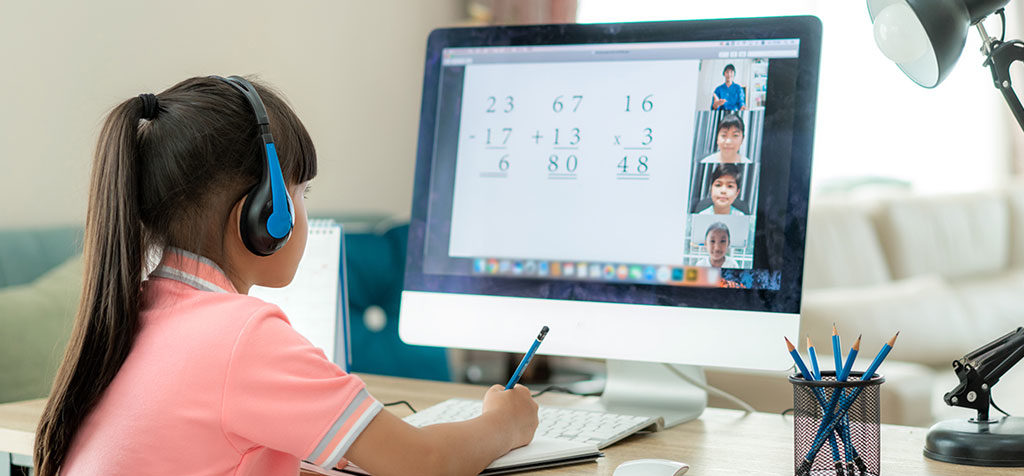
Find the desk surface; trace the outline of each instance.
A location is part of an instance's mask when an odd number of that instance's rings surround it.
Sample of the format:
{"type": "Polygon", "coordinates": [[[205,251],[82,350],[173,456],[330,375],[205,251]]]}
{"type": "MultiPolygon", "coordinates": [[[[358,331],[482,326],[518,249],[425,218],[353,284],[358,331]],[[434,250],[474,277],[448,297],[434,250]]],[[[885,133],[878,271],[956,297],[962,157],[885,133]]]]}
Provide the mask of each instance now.
{"type": "MultiPolygon", "coordinates": [[[[740,411],[721,409],[707,409],[699,419],[661,432],[632,436],[604,450],[605,456],[596,462],[540,471],[534,474],[551,475],[610,475],[617,465],[628,460],[642,458],[663,458],[684,461],[691,466],[690,475],[791,475],[793,467],[792,442],[792,420],[779,415],[759,413],[744,416],[740,411]]],[[[921,454],[927,429],[883,424],[881,431],[882,445],[882,473],[886,475],[1001,475],[1020,474],[1021,468],[984,468],[946,464],[925,459],[921,454]]],[[[382,402],[406,400],[419,410],[452,397],[481,398],[485,389],[478,386],[368,375],[360,375],[365,381],[371,394],[382,402]]],[[[35,427],[44,404],[43,400],[0,404],[0,451],[30,455],[35,427]]],[[[546,393],[538,399],[541,404],[566,404],[576,401],[579,397],[546,393]]],[[[396,406],[388,408],[400,416],[405,416],[409,410],[396,406]]]]}

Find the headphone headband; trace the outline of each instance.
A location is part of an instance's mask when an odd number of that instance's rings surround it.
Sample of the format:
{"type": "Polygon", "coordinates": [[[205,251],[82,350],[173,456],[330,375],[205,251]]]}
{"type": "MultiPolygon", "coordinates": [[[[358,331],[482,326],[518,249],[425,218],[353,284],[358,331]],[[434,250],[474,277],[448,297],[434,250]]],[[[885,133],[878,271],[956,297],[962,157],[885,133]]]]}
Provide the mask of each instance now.
{"type": "MultiPolygon", "coordinates": [[[[218,76],[211,76],[227,83],[243,94],[246,98],[251,106],[255,115],[257,123],[260,128],[260,133],[269,135],[269,118],[265,106],[253,85],[245,79],[237,75],[233,75],[226,78],[218,76]]],[[[265,142],[273,142],[273,138],[269,137],[265,142]]]]}

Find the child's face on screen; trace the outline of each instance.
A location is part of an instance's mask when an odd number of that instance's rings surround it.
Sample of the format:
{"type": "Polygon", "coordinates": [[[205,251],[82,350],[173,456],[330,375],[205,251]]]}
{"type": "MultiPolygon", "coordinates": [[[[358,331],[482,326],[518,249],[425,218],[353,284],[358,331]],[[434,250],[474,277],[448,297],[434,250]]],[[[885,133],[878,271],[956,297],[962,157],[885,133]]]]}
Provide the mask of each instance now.
{"type": "Polygon", "coordinates": [[[717,137],[717,145],[719,149],[723,154],[730,155],[738,154],[739,149],[743,141],[744,136],[742,131],[735,127],[726,127],[719,130],[717,137]]]}
{"type": "Polygon", "coordinates": [[[729,238],[727,234],[724,230],[713,230],[707,234],[705,244],[711,261],[719,261],[725,258],[729,245],[729,238]]]}
{"type": "Polygon", "coordinates": [[[717,208],[722,208],[731,206],[737,197],[738,193],[738,186],[735,177],[728,175],[724,175],[714,180],[711,190],[711,197],[714,204],[717,208]]]}

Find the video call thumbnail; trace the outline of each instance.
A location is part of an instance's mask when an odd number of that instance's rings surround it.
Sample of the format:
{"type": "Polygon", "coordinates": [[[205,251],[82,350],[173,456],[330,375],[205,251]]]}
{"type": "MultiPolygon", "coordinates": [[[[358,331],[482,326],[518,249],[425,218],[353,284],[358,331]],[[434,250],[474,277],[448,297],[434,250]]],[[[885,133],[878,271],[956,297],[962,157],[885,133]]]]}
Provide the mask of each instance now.
{"type": "Polygon", "coordinates": [[[689,208],[683,211],[688,216],[685,242],[685,265],[748,269],[752,268],[759,173],[768,65],[768,60],[761,58],[702,59],[698,81],[690,183],[689,208]]]}

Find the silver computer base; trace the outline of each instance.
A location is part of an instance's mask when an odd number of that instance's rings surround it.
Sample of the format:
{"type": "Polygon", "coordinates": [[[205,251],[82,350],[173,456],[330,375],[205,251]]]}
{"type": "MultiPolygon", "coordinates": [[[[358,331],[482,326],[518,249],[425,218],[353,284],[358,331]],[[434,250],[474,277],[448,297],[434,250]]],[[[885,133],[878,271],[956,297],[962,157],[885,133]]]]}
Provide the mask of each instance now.
{"type": "MultiPolygon", "coordinates": [[[[665,364],[658,363],[614,360],[607,360],[607,381],[600,400],[588,406],[595,406],[606,412],[660,417],[661,421],[658,431],[699,417],[707,405],[707,392],[681,377],[665,364]]],[[[671,365],[690,380],[703,384],[706,383],[703,368],[697,366],[679,365],[671,365]]]]}

